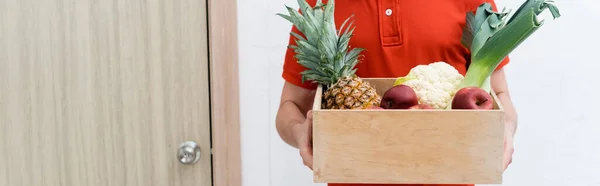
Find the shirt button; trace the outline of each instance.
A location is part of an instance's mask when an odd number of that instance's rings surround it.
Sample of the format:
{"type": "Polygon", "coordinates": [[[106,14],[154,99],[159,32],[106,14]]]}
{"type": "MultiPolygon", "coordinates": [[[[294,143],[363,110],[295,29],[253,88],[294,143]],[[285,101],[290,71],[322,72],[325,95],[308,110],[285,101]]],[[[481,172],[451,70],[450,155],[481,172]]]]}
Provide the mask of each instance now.
{"type": "Polygon", "coordinates": [[[387,9],[385,12],[385,13],[387,16],[391,16],[392,14],[392,10],[391,9],[387,9]]]}

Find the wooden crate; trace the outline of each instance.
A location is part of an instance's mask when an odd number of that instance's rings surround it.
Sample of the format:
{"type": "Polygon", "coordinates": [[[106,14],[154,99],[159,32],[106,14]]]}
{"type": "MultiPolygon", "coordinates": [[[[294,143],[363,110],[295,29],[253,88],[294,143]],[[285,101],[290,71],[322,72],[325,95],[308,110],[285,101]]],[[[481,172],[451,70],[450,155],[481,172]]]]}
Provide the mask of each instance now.
{"type": "MultiPolygon", "coordinates": [[[[319,87],[314,103],[313,112],[313,161],[314,183],[377,183],[400,184],[418,183],[423,184],[502,184],[504,112],[496,95],[492,94],[495,103],[493,110],[321,110],[321,101],[322,87],[319,87]]],[[[381,95],[393,85],[395,78],[364,78],[376,88],[381,95]]]]}

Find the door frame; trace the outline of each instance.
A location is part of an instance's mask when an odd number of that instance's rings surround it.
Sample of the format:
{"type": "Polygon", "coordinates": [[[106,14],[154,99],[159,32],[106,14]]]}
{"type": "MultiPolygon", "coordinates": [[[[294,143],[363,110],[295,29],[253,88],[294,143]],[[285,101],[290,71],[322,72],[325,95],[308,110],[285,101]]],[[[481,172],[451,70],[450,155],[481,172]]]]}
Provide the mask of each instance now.
{"type": "Polygon", "coordinates": [[[241,186],[241,172],[240,131],[238,63],[237,18],[237,4],[236,0],[207,0],[209,46],[209,50],[211,114],[212,162],[213,186],[241,186]]]}

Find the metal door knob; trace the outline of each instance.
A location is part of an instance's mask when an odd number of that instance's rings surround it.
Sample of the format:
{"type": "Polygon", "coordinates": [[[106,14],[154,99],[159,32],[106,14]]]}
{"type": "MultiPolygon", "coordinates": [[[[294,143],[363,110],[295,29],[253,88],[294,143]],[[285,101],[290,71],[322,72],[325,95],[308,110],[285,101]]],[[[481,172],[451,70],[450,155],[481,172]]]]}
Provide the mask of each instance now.
{"type": "Polygon", "coordinates": [[[192,141],[187,141],[183,143],[179,146],[178,153],[178,160],[183,164],[193,164],[197,162],[199,160],[201,153],[200,146],[199,148],[198,144],[192,141]]]}

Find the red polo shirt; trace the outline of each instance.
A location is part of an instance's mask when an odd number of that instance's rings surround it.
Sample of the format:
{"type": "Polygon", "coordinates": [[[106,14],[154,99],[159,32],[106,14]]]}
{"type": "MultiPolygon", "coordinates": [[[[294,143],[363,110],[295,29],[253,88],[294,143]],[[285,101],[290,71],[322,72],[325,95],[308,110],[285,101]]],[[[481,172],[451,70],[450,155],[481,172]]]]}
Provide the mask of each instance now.
{"type": "MultiPolygon", "coordinates": [[[[354,36],[350,39],[350,47],[357,47],[364,48],[362,61],[356,66],[357,70],[356,74],[361,77],[394,77],[405,76],[414,65],[427,64],[438,61],[444,61],[455,67],[461,74],[465,75],[470,53],[460,42],[463,28],[465,24],[465,16],[468,11],[474,11],[482,2],[490,2],[496,10],[495,2],[491,0],[443,0],[423,1],[417,0],[413,1],[397,0],[336,0],[335,18],[338,28],[348,16],[354,14],[355,26],[354,36]]],[[[306,88],[314,89],[318,86],[309,82],[301,83],[301,77],[299,73],[307,69],[297,63],[294,51],[288,48],[285,58],[282,75],[285,80],[293,84],[306,88]]],[[[498,67],[499,70],[510,61],[507,57],[498,67]]],[[[314,5],[316,0],[308,0],[309,4],[314,5]]],[[[290,37],[290,44],[295,44],[294,38],[290,37]]],[[[294,26],[292,31],[299,33],[294,26]]]]}
{"type": "MultiPolygon", "coordinates": [[[[335,18],[338,28],[344,20],[354,13],[355,27],[354,35],[350,41],[350,47],[359,47],[367,49],[361,53],[365,56],[358,65],[356,74],[361,77],[394,77],[405,76],[409,70],[417,65],[440,61],[444,61],[455,67],[461,74],[465,75],[469,60],[470,52],[460,42],[463,28],[465,24],[465,16],[468,11],[474,11],[482,2],[491,2],[495,10],[497,10],[494,0],[433,0],[427,1],[413,0],[336,0],[335,18]]],[[[318,86],[309,82],[302,83],[300,73],[306,69],[297,63],[294,51],[288,48],[285,58],[282,77],[288,82],[309,89],[314,89],[318,86]]],[[[497,69],[501,68],[509,62],[508,56],[497,69]]],[[[328,184],[332,186],[354,186],[351,184],[328,184]]],[[[314,5],[316,0],[308,0],[309,4],[314,5]]],[[[294,38],[290,37],[290,44],[295,44],[294,38]]],[[[366,183],[355,186],[371,186],[366,183]]],[[[295,26],[292,31],[299,33],[295,26]]]]}

